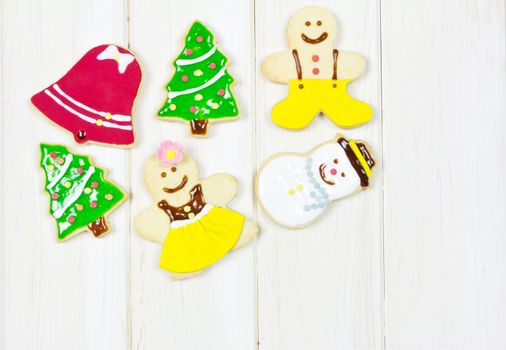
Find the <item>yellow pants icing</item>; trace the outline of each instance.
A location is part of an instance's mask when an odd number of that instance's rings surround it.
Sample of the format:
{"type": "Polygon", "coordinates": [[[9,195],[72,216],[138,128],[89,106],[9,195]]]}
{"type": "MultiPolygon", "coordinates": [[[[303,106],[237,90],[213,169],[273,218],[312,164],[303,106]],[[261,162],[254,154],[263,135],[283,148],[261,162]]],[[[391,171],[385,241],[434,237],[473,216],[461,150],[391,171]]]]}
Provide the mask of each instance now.
{"type": "Polygon", "coordinates": [[[344,128],[351,128],[367,122],[371,119],[373,113],[372,109],[368,104],[354,99],[348,94],[347,85],[352,80],[310,79],[303,79],[301,80],[291,80],[289,90],[288,97],[273,107],[272,114],[272,118],[275,124],[282,127],[292,129],[301,129],[306,127],[319,112],[323,112],[338,126],[344,128]],[[298,87],[302,84],[303,88],[298,87]]]}
{"type": "Polygon", "coordinates": [[[181,273],[187,273],[201,270],[213,264],[225,256],[235,245],[241,234],[245,219],[243,215],[229,209],[218,207],[212,207],[209,212],[197,220],[184,226],[176,228],[170,230],[163,245],[160,261],[160,267],[172,272],[181,273]]]}

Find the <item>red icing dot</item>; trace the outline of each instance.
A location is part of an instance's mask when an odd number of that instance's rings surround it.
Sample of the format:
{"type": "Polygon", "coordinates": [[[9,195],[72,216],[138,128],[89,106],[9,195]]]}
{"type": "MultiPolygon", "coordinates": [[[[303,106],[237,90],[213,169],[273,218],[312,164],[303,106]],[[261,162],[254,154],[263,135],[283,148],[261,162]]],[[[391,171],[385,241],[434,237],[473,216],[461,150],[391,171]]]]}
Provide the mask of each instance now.
{"type": "Polygon", "coordinates": [[[318,62],[319,60],[319,56],[317,55],[313,55],[312,58],[313,63],[314,62],[318,62]]]}
{"type": "Polygon", "coordinates": [[[100,185],[96,182],[92,182],[91,185],[92,188],[96,188],[100,185]]]}
{"type": "Polygon", "coordinates": [[[70,224],[71,223],[75,222],[75,216],[69,216],[67,220],[70,224]]]}
{"type": "Polygon", "coordinates": [[[223,96],[225,93],[226,92],[222,89],[219,89],[218,91],[218,95],[223,96]]]}
{"type": "Polygon", "coordinates": [[[201,43],[203,41],[203,37],[202,36],[198,36],[196,39],[197,42],[201,43]]]}
{"type": "Polygon", "coordinates": [[[56,158],[57,156],[56,152],[51,152],[50,155],[51,158],[56,158]]]}
{"type": "Polygon", "coordinates": [[[51,197],[54,201],[55,200],[59,198],[59,195],[56,193],[52,193],[51,197]]]}
{"type": "Polygon", "coordinates": [[[196,106],[191,106],[189,110],[190,110],[191,113],[195,113],[197,110],[196,106]]]}
{"type": "Polygon", "coordinates": [[[335,169],[331,169],[330,171],[331,175],[336,175],[337,174],[337,170],[335,169]]]}
{"type": "Polygon", "coordinates": [[[211,69],[215,69],[216,67],[216,63],[212,62],[209,64],[209,68],[211,69]]]}
{"type": "Polygon", "coordinates": [[[99,204],[95,201],[94,201],[90,203],[90,207],[92,208],[96,208],[98,205],[99,204]]]}
{"type": "Polygon", "coordinates": [[[77,171],[78,174],[82,174],[83,172],[83,168],[78,168],[77,171]]]}
{"type": "Polygon", "coordinates": [[[181,79],[183,82],[187,82],[189,79],[187,75],[183,75],[181,79]]]}
{"type": "Polygon", "coordinates": [[[192,55],[193,54],[193,50],[191,49],[187,49],[186,51],[186,55],[192,55]]]}
{"type": "Polygon", "coordinates": [[[318,75],[319,73],[319,69],[317,68],[313,68],[312,72],[314,75],[318,75]]]}

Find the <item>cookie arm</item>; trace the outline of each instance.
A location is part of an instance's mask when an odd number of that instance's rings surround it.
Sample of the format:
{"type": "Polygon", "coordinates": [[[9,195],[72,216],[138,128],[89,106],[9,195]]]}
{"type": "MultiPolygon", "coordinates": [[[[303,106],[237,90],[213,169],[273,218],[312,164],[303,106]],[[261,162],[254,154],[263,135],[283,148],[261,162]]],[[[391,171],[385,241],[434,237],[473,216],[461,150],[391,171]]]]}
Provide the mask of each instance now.
{"type": "Polygon", "coordinates": [[[365,60],[363,56],[355,52],[345,51],[339,51],[339,54],[337,62],[337,73],[338,79],[351,80],[356,79],[362,75],[365,70],[366,66],[365,60]]]}
{"type": "Polygon", "coordinates": [[[236,196],[237,190],[237,183],[236,178],[228,174],[221,173],[219,174],[215,174],[201,181],[202,191],[206,202],[214,205],[222,207],[226,207],[232,200],[236,196]]]}
{"type": "Polygon", "coordinates": [[[135,218],[135,228],[138,235],[147,240],[163,244],[166,236],[170,229],[170,221],[166,214],[161,210],[155,206],[153,206],[144,210],[138,214],[135,218]]]}
{"type": "Polygon", "coordinates": [[[270,80],[277,83],[287,83],[293,79],[297,79],[297,76],[295,62],[292,53],[289,51],[285,51],[272,54],[264,59],[261,64],[261,70],[265,77],[270,80]]]}

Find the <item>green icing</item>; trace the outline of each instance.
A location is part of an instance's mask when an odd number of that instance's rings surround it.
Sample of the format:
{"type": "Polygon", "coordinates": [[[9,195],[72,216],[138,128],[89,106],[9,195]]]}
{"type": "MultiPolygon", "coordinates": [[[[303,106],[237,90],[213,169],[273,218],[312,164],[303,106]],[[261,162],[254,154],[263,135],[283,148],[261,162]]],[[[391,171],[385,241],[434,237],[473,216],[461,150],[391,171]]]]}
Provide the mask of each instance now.
{"type": "Polygon", "coordinates": [[[41,156],[40,164],[45,173],[46,181],[45,191],[50,195],[50,213],[57,220],[58,239],[64,239],[70,235],[85,228],[91,223],[103,216],[124,199],[125,195],[121,189],[111,182],[105,179],[104,171],[91,163],[89,157],[70,153],[66,147],[59,145],[40,144],[41,156]]]}
{"type": "Polygon", "coordinates": [[[215,47],[213,34],[203,25],[199,22],[194,22],[185,40],[185,47],[174,62],[175,72],[172,78],[167,85],[168,98],[158,113],[160,117],[178,117],[189,121],[197,119],[214,119],[228,117],[234,117],[238,115],[238,109],[230,88],[234,80],[228,73],[226,69],[227,58],[217,49],[208,57],[201,61],[192,63],[183,60],[198,59],[207,54],[215,47]],[[178,94],[189,89],[198,90],[185,94],[178,94]],[[171,93],[180,95],[171,97],[171,93]]]}

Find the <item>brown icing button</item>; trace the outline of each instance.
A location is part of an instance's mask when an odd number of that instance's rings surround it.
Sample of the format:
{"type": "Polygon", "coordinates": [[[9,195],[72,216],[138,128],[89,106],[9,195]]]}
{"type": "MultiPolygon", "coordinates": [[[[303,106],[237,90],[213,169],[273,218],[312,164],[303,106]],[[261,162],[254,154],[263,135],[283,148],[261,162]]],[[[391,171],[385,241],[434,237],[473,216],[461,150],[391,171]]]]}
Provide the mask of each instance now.
{"type": "Polygon", "coordinates": [[[299,84],[298,88],[299,86],[299,89],[303,89],[304,87],[304,85],[303,84],[299,84]]]}

